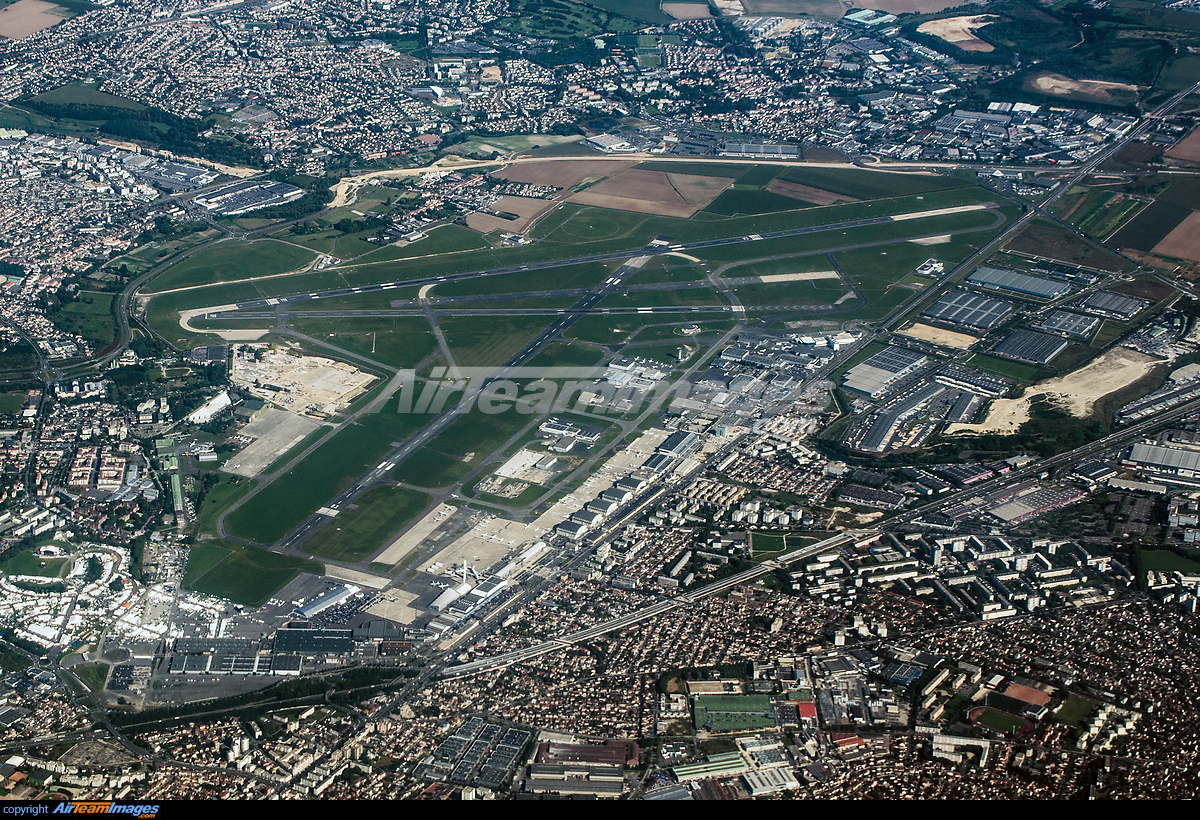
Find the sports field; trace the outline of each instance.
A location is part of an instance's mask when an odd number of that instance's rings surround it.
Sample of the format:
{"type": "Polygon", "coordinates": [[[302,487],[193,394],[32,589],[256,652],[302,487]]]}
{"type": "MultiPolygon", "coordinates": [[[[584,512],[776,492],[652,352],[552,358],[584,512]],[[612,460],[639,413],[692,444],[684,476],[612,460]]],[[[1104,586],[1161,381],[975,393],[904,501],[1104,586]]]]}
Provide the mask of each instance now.
{"type": "Polygon", "coordinates": [[[746,731],[771,727],[775,726],[775,719],[769,697],[765,695],[699,695],[694,698],[694,725],[697,730],[721,733],[746,731]]]}

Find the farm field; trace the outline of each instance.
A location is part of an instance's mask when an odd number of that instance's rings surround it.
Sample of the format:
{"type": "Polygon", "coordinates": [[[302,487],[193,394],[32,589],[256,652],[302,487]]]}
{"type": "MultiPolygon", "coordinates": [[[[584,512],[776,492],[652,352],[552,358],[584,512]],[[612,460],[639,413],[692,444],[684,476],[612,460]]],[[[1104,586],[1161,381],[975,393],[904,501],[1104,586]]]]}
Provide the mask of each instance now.
{"type": "Polygon", "coordinates": [[[65,9],[45,0],[17,0],[17,2],[0,8],[0,36],[12,39],[21,39],[50,27],[73,15],[65,9]]]}
{"type": "MultiPolygon", "coordinates": [[[[1005,245],[1005,250],[1038,258],[1045,258],[1111,272],[1126,271],[1133,269],[1132,263],[1099,245],[1088,241],[1071,232],[1062,229],[1048,222],[1035,220],[1005,245]]],[[[1114,239],[1113,244],[1120,245],[1122,235],[1147,212],[1143,210],[1137,218],[1123,228],[1114,239]]]]}
{"type": "Polygon", "coordinates": [[[630,168],[616,175],[607,177],[568,198],[571,203],[644,213],[687,218],[709,204],[730,184],[729,180],[719,177],[703,176],[630,168]]]}
{"type": "Polygon", "coordinates": [[[1112,244],[1118,247],[1123,247],[1150,252],[1191,214],[1191,210],[1185,206],[1158,200],[1142,211],[1119,231],[1112,239],[1112,244]]]}
{"type": "Polygon", "coordinates": [[[1164,153],[1166,157],[1188,163],[1200,162],[1200,126],[1186,137],[1178,142],[1164,153]]]}
{"type": "Polygon", "coordinates": [[[1103,240],[1119,228],[1140,209],[1148,205],[1144,199],[1130,197],[1118,191],[1102,188],[1079,188],[1077,196],[1075,190],[1072,191],[1069,206],[1059,209],[1059,215],[1067,218],[1071,224],[1091,236],[1103,240]]]}
{"type": "Polygon", "coordinates": [[[1195,262],[1200,261],[1200,212],[1193,211],[1168,234],[1152,248],[1153,252],[1158,256],[1182,259],[1195,262]]]}

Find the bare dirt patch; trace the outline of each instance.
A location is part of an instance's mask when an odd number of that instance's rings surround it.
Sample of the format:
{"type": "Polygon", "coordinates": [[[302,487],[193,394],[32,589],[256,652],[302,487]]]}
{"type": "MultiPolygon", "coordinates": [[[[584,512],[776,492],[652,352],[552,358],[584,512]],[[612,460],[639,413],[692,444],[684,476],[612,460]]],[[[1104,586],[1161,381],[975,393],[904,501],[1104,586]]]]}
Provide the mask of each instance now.
{"type": "Polygon", "coordinates": [[[978,424],[962,423],[955,423],[948,426],[944,435],[953,435],[958,433],[977,434],[998,433],[1005,434],[1016,433],[1023,424],[1030,419],[1030,400],[1025,398],[1017,399],[996,399],[991,402],[986,419],[978,424]]]}
{"type": "Polygon", "coordinates": [[[734,179],[716,176],[706,176],[672,173],[667,173],[668,180],[685,202],[697,209],[702,209],[706,207],[723,191],[732,184],[734,179]]]}
{"type": "Polygon", "coordinates": [[[570,197],[569,202],[649,214],[658,214],[687,218],[706,205],[718,194],[732,183],[731,179],[674,174],[634,168],[609,177],[570,197]],[[686,198],[676,186],[677,181],[687,193],[686,198]]]}
{"type": "Polygon", "coordinates": [[[708,3],[680,3],[662,3],[661,8],[663,12],[677,20],[688,20],[708,18],[712,16],[708,3]]]}
{"type": "Polygon", "coordinates": [[[19,39],[50,27],[65,19],[69,14],[62,8],[44,0],[17,0],[19,1],[0,10],[0,36],[13,39],[19,39]]]}
{"type": "Polygon", "coordinates": [[[1046,72],[1028,77],[1025,82],[1027,88],[1042,93],[1060,97],[1086,99],[1106,104],[1123,105],[1136,100],[1140,90],[1138,86],[1126,84],[1092,80],[1076,80],[1057,73],[1046,72]]]}
{"type": "Polygon", "coordinates": [[[520,218],[513,220],[494,215],[476,212],[467,217],[467,226],[482,233],[488,233],[495,230],[524,233],[535,220],[547,211],[556,206],[555,201],[524,197],[504,196],[491,207],[495,211],[515,214],[520,218]]]}
{"type": "Polygon", "coordinates": [[[569,189],[584,182],[618,174],[634,165],[632,161],[628,163],[600,162],[580,160],[574,161],[521,163],[493,172],[494,177],[536,185],[543,185],[569,189]]]}
{"type": "Polygon", "coordinates": [[[1191,261],[1200,262],[1200,212],[1194,212],[1187,217],[1153,248],[1153,253],[1160,256],[1182,259],[1191,261]]]}
{"type": "Polygon", "coordinates": [[[1178,160],[1189,162],[1200,162],[1200,125],[1188,135],[1166,151],[1165,156],[1178,160]]]}
{"type": "Polygon", "coordinates": [[[1074,372],[1036,384],[1029,392],[1042,392],[1077,417],[1084,418],[1090,415],[1096,402],[1105,396],[1139,380],[1157,365],[1161,364],[1161,360],[1143,353],[1122,347],[1116,347],[1074,372]]]}
{"type": "Polygon", "coordinates": [[[919,32],[935,36],[965,51],[984,53],[994,51],[994,46],[975,35],[974,30],[1002,18],[996,15],[972,15],[933,20],[921,24],[918,28],[919,32]]]}
{"type": "Polygon", "coordinates": [[[915,323],[909,327],[898,331],[901,334],[961,349],[966,349],[979,340],[976,336],[952,331],[921,323],[915,323]]]}
{"type": "Polygon", "coordinates": [[[1044,396],[1080,419],[1090,417],[1099,399],[1125,388],[1143,378],[1155,367],[1162,364],[1162,360],[1124,347],[1115,347],[1076,371],[1034,384],[1019,399],[1000,399],[992,402],[987,418],[979,424],[952,424],[947,428],[946,435],[962,432],[971,433],[1015,433],[1022,423],[1030,418],[1030,405],[1035,398],[1044,396]]]}
{"type": "Polygon", "coordinates": [[[803,201],[816,205],[827,205],[839,202],[857,202],[857,199],[817,188],[779,179],[774,179],[765,187],[767,191],[803,201]]]}

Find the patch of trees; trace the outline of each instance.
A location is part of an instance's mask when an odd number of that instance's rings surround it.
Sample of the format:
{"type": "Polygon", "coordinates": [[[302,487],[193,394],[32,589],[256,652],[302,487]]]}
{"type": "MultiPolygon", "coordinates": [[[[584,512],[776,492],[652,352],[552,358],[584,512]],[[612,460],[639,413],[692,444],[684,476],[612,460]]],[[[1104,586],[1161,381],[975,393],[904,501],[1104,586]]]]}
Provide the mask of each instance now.
{"type": "Polygon", "coordinates": [[[102,134],[120,139],[144,143],[180,154],[200,156],[217,162],[262,167],[262,160],[258,150],[238,140],[218,141],[201,138],[200,134],[210,129],[216,123],[210,118],[199,120],[186,119],[155,108],[132,108],[76,103],[66,103],[30,98],[21,101],[19,106],[54,119],[96,123],[96,129],[102,134]]]}

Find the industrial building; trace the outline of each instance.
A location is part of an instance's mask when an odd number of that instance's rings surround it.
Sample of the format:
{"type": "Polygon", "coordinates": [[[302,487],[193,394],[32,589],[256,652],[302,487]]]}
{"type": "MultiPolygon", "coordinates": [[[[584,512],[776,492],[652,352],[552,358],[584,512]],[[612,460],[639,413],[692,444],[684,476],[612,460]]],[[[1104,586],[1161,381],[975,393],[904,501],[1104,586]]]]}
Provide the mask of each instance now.
{"type": "Polygon", "coordinates": [[[1144,300],[1126,296],[1106,291],[1099,291],[1083,301],[1081,306],[1086,310],[1092,313],[1122,320],[1128,320],[1146,307],[1149,303],[1144,300]]]}
{"type": "Polygon", "coordinates": [[[973,293],[963,289],[954,289],[921,314],[930,319],[979,331],[986,331],[1000,324],[1014,311],[1014,305],[1009,302],[973,293]]]}
{"type": "Polygon", "coordinates": [[[287,203],[304,197],[304,189],[285,183],[266,180],[242,180],[218,187],[194,198],[193,202],[208,211],[223,216],[233,216],[264,208],[287,203]]]}
{"type": "Polygon", "coordinates": [[[1056,310],[1034,326],[1049,332],[1061,334],[1081,339],[1087,339],[1098,326],[1101,320],[1097,317],[1084,315],[1062,310],[1056,310]]]}
{"type": "Polygon", "coordinates": [[[1070,344],[1064,339],[1024,329],[1018,329],[996,344],[992,346],[991,352],[1003,357],[1039,365],[1047,365],[1070,344]]]}
{"type": "Polygon", "coordinates": [[[1141,470],[1169,483],[1200,484],[1200,452],[1153,444],[1138,443],[1133,445],[1128,456],[1122,461],[1123,465],[1141,470]]]}
{"type": "Polygon", "coordinates": [[[319,613],[344,601],[361,591],[360,587],[350,584],[338,584],[315,598],[306,604],[297,608],[296,616],[304,620],[309,620],[319,613]]]}
{"type": "Polygon", "coordinates": [[[1015,382],[1004,377],[969,368],[952,362],[939,369],[934,377],[936,381],[947,386],[971,392],[978,395],[996,398],[1003,396],[1012,388],[1015,382]]]}
{"type": "Polygon", "coordinates": [[[847,371],[843,380],[843,387],[875,398],[885,392],[892,384],[915,371],[929,360],[926,356],[917,352],[901,348],[889,346],[847,371]]]}
{"type": "Polygon", "coordinates": [[[994,290],[1005,290],[1049,300],[1068,294],[1072,288],[1066,283],[1014,271],[983,266],[966,278],[968,282],[981,287],[994,290]]]}

